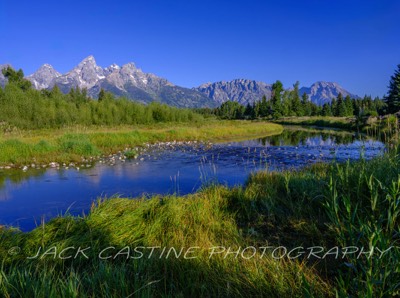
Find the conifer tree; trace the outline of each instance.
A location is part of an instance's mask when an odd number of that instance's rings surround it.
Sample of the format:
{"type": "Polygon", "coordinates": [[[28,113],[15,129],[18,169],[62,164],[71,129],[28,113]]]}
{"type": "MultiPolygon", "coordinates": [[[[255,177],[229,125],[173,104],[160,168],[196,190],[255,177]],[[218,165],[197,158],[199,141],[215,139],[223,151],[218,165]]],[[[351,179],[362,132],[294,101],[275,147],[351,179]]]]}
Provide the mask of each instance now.
{"type": "Polygon", "coordinates": [[[250,119],[254,118],[253,111],[253,109],[251,105],[249,104],[251,103],[247,103],[244,113],[244,117],[248,119],[250,119]]]}
{"type": "Polygon", "coordinates": [[[3,75],[7,78],[9,83],[13,83],[17,85],[20,89],[26,91],[31,88],[31,82],[25,79],[24,78],[24,74],[21,68],[17,71],[15,71],[12,67],[8,66],[8,67],[3,69],[2,71],[3,75]]]}
{"type": "Polygon", "coordinates": [[[396,71],[395,71],[394,75],[392,75],[390,80],[389,87],[388,95],[385,97],[385,101],[387,105],[387,112],[390,113],[395,113],[399,111],[400,111],[400,64],[399,64],[396,71]]]}
{"type": "Polygon", "coordinates": [[[101,101],[105,99],[106,95],[106,93],[104,89],[102,87],[99,93],[98,100],[99,101],[101,101]]]}
{"type": "Polygon", "coordinates": [[[337,97],[337,103],[336,107],[335,116],[343,117],[346,116],[346,107],[344,102],[343,97],[341,93],[339,93],[337,97]]]}
{"type": "Polygon", "coordinates": [[[325,103],[322,108],[322,116],[332,116],[332,111],[331,106],[327,103],[325,103]]]}
{"type": "Polygon", "coordinates": [[[302,116],[303,114],[302,106],[301,103],[299,95],[299,82],[297,81],[293,86],[294,88],[292,92],[291,93],[291,109],[292,115],[302,116]]]}
{"type": "Polygon", "coordinates": [[[267,101],[265,94],[262,98],[260,103],[259,104],[259,113],[261,117],[267,117],[269,113],[269,105],[267,101]]]}
{"type": "Polygon", "coordinates": [[[282,108],[282,99],[283,85],[278,79],[272,86],[272,90],[271,105],[272,115],[275,119],[276,118],[280,117],[283,113],[282,108]]]}
{"type": "Polygon", "coordinates": [[[302,96],[301,105],[302,103],[303,115],[306,116],[310,116],[312,113],[312,106],[311,102],[308,101],[308,97],[306,93],[304,92],[302,96]]]}
{"type": "Polygon", "coordinates": [[[345,98],[344,102],[345,110],[345,116],[352,116],[354,112],[353,107],[352,101],[349,95],[348,94],[345,98]]]}

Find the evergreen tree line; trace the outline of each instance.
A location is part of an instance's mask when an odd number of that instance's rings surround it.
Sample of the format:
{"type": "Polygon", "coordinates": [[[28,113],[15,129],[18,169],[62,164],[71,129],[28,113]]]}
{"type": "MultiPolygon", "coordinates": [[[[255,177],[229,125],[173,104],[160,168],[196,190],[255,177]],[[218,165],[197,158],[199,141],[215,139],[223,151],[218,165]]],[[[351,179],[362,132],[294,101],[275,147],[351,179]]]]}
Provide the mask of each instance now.
{"type": "Polygon", "coordinates": [[[98,100],[94,100],[88,97],[86,89],[72,88],[68,94],[63,94],[57,86],[50,90],[36,90],[31,87],[31,82],[25,79],[22,70],[16,71],[11,68],[7,68],[2,70],[8,82],[4,88],[0,88],[0,124],[26,129],[49,128],[56,128],[74,125],[120,125],[149,124],[161,122],[190,122],[203,120],[203,116],[198,114],[191,110],[175,108],[159,103],[153,103],[146,105],[134,102],[124,98],[115,98],[111,93],[101,90],[98,100]]]}
{"type": "Polygon", "coordinates": [[[323,106],[319,106],[310,101],[306,93],[299,95],[299,81],[294,85],[292,90],[284,90],[283,85],[280,81],[276,81],[272,86],[271,100],[267,100],[266,96],[263,96],[261,100],[245,106],[233,101],[228,101],[224,103],[219,107],[215,109],[203,109],[198,111],[203,114],[213,114],[223,119],[242,119],[271,118],[276,119],[280,117],[293,116],[335,116],[340,117],[363,116],[376,116],[384,114],[386,105],[384,101],[378,98],[373,99],[369,96],[359,99],[354,99],[347,96],[344,99],[341,93],[329,103],[325,103],[323,106]]]}

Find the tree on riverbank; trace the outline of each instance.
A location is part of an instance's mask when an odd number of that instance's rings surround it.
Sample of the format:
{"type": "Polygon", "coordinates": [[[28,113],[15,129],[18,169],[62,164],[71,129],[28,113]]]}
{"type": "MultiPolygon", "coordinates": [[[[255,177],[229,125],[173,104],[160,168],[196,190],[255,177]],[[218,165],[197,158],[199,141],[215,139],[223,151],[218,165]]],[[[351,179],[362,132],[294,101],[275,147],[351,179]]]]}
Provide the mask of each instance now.
{"type": "Polygon", "coordinates": [[[304,112],[303,114],[304,109],[302,103],[300,99],[299,92],[299,83],[298,81],[293,85],[293,89],[291,92],[290,113],[291,115],[296,116],[303,116],[304,112]]]}
{"type": "Polygon", "coordinates": [[[393,76],[391,76],[389,87],[388,95],[384,98],[387,104],[387,109],[388,113],[395,113],[399,111],[400,111],[400,63],[397,67],[393,76]]]}
{"type": "Polygon", "coordinates": [[[272,95],[271,99],[272,115],[275,118],[277,118],[281,116],[282,114],[282,99],[283,85],[278,79],[272,86],[272,95]]]}

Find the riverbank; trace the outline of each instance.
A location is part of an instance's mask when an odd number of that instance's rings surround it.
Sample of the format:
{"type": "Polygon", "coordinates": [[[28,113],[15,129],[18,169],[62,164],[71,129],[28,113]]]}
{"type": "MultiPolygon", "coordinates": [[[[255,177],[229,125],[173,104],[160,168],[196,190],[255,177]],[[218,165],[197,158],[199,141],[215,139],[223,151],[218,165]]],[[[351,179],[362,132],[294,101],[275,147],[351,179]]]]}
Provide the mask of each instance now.
{"type": "Polygon", "coordinates": [[[318,116],[306,117],[286,117],[275,120],[272,122],[284,125],[307,126],[309,127],[324,128],[338,129],[350,131],[354,131],[358,133],[364,133],[379,139],[386,143],[395,144],[398,142],[399,136],[399,123],[398,116],[394,115],[387,115],[381,118],[375,117],[364,117],[358,119],[354,117],[322,117],[318,116]]]}
{"type": "Polygon", "coordinates": [[[355,123],[355,119],[352,117],[333,117],[311,116],[305,117],[285,117],[272,121],[275,123],[286,125],[296,125],[311,126],[320,127],[335,128],[349,130],[354,130],[357,128],[355,123]]]}
{"type": "Polygon", "coordinates": [[[95,161],[105,155],[109,155],[120,151],[128,156],[135,156],[140,147],[146,144],[176,141],[220,142],[243,138],[272,135],[281,133],[283,129],[282,125],[265,122],[237,121],[221,121],[211,120],[207,123],[180,124],[169,123],[146,126],[97,127],[74,127],[56,130],[49,130],[17,131],[0,135],[0,166],[4,168],[47,167],[56,164],[64,164],[95,161]]]}
{"type": "Polygon", "coordinates": [[[90,214],[83,217],[64,216],[56,218],[28,233],[3,228],[0,232],[2,268],[0,275],[0,292],[4,297],[26,296],[32,297],[45,296],[99,297],[209,296],[334,297],[336,292],[341,296],[380,297],[395,295],[398,291],[397,287],[400,258],[399,249],[389,249],[400,245],[397,235],[400,216],[400,160],[396,151],[373,160],[337,165],[318,164],[298,171],[276,172],[261,172],[250,177],[245,186],[230,189],[220,186],[212,186],[186,197],[162,196],[132,200],[119,198],[101,200],[92,206],[90,214]],[[365,253],[374,247],[375,251],[370,257],[365,253]]]}

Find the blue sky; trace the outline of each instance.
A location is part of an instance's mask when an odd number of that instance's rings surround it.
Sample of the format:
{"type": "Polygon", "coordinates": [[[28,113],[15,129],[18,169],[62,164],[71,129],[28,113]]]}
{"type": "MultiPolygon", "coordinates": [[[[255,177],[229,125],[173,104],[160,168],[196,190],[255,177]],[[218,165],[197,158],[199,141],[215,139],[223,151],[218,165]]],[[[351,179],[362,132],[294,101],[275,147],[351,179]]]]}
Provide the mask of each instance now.
{"type": "Polygon", "coordinates": [[[51,63],[59,72],[66,72],[88,55],[94,55],[99,66],[133,62],[145,72],[152,72],[182,86],[191,87],[207,82],[245,78],[263,81],[270,83],[279,79],[289,88],[297,79],[303,87],[320,80],[337,82],[350,91],[360,95],[382,96],[386,93],[389,79],[400,60],[400,0],[357,0],[255,1],[190,1],[117,1],[23,1],[5,0],[0,2],[0,38],[2,45],[0,52],[0,64],[9,63],[29,74],[45,63],[51,63]]]}

